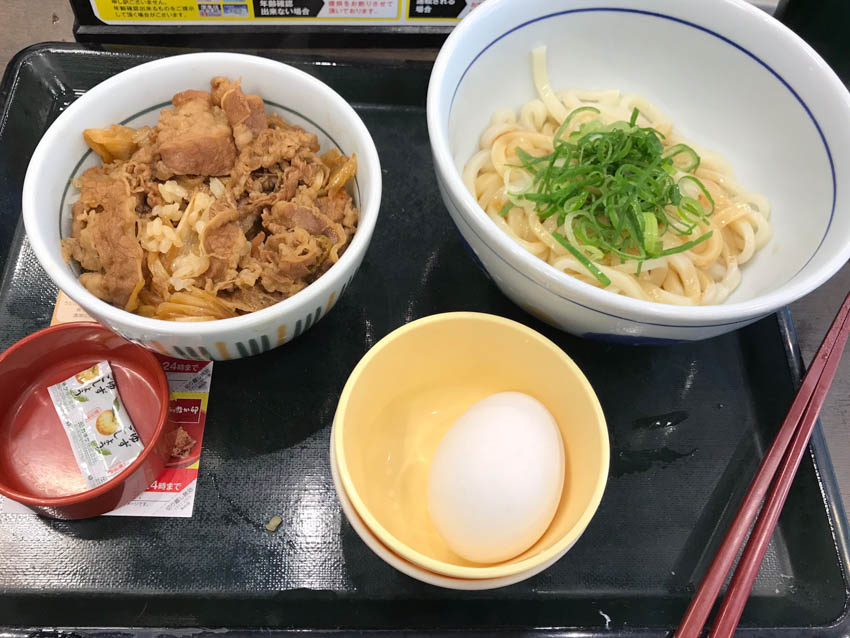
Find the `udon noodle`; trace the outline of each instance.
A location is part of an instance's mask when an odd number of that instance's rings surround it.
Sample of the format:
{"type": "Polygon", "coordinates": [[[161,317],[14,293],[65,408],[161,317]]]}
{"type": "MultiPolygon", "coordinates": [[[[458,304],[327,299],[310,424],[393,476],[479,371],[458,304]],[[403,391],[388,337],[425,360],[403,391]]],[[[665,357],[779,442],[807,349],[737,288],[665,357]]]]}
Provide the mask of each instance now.
{"type": "Polygon", "coordinates": [[[695,148],[678,134],[670,120],[645,99],[613,90],[552,90],[547,77],[545,46],[532,51],[533,79],[539,96],[516,111],[505,109],[497,110],[480,139],[480,147],[464,168],[463,181],[493,222],[519,245],[557,269],[590,284],[637,299],[680,305],[718,304],[724,301],[741,282],[740,268],[770,239],[769,204],[764,196],[748,192],[737,183],[727,162],[715,153],[695,148]],[[656,162],[645,171],[608,155],[602,163],[581,167],[592,142],[594,154],[620,153],[604,143],[605,134],[618,128],[624,156],[630,152],[629,131],[640,135],[649,147],[660,141],[656,162]],[[653,211],[643,196],[650,168],[657,176],[656,192],[668,194],[653,211]],[[546,187],[550,168],[573,176],[546,187]],[[619,196],[626,192],[635,194],[629,200],[619,196]]]}

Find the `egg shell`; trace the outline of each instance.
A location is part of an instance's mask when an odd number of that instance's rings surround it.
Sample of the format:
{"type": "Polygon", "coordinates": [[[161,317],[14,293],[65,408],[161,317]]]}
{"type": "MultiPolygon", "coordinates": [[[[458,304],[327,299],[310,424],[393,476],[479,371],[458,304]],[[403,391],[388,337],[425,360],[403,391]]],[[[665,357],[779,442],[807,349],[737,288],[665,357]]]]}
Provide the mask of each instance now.
{"type": "Polygon", "coordinates": [[[428,510],[437,530],[452,550],[460,556],[474,562],[493,563],[510,559],[531,547],[543,534],[553,519],[563,491],[565,460],[562,436],[553,416],[540,401],[524,393],[502,391],[476,403],[460,416],[441,440],[430,469],[428,488],[428,510]]]}

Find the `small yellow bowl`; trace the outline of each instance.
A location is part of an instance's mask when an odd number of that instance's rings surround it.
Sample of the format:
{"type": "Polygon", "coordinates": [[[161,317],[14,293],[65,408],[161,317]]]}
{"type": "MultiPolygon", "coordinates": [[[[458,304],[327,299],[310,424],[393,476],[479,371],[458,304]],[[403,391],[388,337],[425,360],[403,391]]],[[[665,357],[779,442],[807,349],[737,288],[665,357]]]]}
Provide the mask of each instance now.
{"type": "Polygon", "coordinates": [[[608,475],[610,449],[605,418],[592,387],[574,362],[551,341],[522,324],[492,315],[460,312],[429,316],[400,327],[376,344],[355,367],[341,394],[335,418],[333,436],[341,482],[357,514],[380,541],[399,556],[427,570],[455,578],[479,579],[504,577],[524,572],[565,553],[583,533],[599,505],[608,475]],[[452,552],[437,531],[427,511],[427,484],[431,461],[444,434],[468,407],[491,394],[504,391],[524,392],[539,399],[556,418],[565,444],[565,480],[561,500],[551,525],[535,545],[511,560],[494,564],[473,563],[452,552]]]}

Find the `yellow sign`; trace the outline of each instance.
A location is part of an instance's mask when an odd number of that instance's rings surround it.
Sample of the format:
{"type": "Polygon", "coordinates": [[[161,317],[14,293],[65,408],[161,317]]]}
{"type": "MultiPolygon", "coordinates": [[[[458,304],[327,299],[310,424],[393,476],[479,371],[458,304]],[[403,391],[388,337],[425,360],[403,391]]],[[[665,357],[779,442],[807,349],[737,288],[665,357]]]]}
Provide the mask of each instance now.
{"type": "Polygon", "coordinates": [[[90,0],[95,15],[105,24],[127,24],[152,25],[177,22],[183,24],[224,26],[249,23],[256,24],[296,24],[306,21],[316,24],[371,23],[378,25],[405,24],[421,22],[454,24],[484,0],[224,0],[214,1],[192,0],[90,0]]]}

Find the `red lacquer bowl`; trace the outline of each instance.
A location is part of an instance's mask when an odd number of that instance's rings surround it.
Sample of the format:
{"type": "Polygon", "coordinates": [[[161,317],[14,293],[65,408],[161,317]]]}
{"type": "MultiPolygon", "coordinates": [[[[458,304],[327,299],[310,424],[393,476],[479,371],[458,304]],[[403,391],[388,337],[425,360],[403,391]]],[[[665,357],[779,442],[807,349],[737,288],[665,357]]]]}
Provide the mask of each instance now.
{"type": "Polygon", "coordinates": [[[110,511],[130,501],[143,491],[161,472],[170,455],[165,439],[169,392],[165,374],[152,352],[130,342],[95,323],[70,323],[44,329],[21,340],[0,355],[0,494],[23,504],[42,515],[62,519],[86,518],[110,511]],[[103,359],[111,364],[122,400],[145,447],[137,459],[114,478],[93,489],[87,489],[64,430],[47,391],[48,386],[58,383],[103,359]]]}

